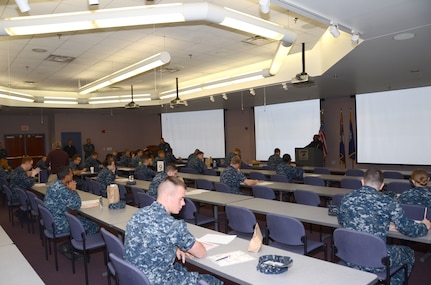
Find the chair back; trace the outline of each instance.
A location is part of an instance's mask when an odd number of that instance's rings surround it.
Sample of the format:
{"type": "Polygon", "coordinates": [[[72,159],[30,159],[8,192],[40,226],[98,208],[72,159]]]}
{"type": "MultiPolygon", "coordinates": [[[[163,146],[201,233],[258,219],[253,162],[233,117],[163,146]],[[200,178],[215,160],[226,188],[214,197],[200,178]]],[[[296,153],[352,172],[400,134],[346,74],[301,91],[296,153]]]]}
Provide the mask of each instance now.
{"type": "Polygon", "coordinates": [[[141,193],[145,193],[144,190],[136,187],[131,187],[131,190],[133,194],[134,202],[135,206],[139,206],[138,195],[136,194],[141,193]]]}
{"type": "Polygon", "coordinates": [[[37,201],[36,202],[37,197],[34,193],[30,191],[26,191],[26,192],[28,199],[30,208],[32,215],[38,215],[39,213],[37,201]]]}
{"type": "Polygon", "coordinates": [[[148,180],[144,174],[139,172],[135,172],[134,174],[134,178],[140,180],[148,180]]]}
{"type": "Polygon", "coordinates": [[[260,180],[264,181],[266,178],[264,174],[260,172],[254,171],[253,171],[249,173],[249,178],[251,179],[260,180]]]}
{"type": "Polygon", "coordinates": [[[65,215],[70,227],[70,232],[72,239],[78,242],[83,242],[85,239],[86,235],[85,230],[78,218],[68,212],[65,212],[65,215]]]}
{"type": "Polygon", "coordinates": [[[342,180],[341,178],[340,184],[341,188],[351,189],[356,190],[361,188],[362,186],[362,182],[359,180],[352,178],[343,178],[342,180]]]}
{"type": "Polygon", "coordinates": [[[19,195],[20,201],[21,207],[20,205],[21,210],[26,211],[28,211],[30,208],[28,197],[26,193],[23,189],[17,188],[16,191],[17,191],[19,195]]]}
{"type": "Polygon", "coordinates": [[[411,184],[408,182],[389,182],[387,186],[387,190],[393,192],[397,194],[401,194],[406,191],[412,188],[411,184]]]}
{"type": "Polygon", "coordinates": [[[114,266],[117,276],[118,274],[119,285],[150,285],[149,281],[145,274],[138,268],[130,263],[110,252],[109,257],[114,266]]]}
{"type": "Polygon", "coordinates": [[[124,185],[120,184],[117,184],[119,191],[119,195],[121,200],[126,200],[127,192],[127,191],[124,185]]]}
{"type": "Polygon", "coordinates": [[[382,258],[387,257],[387,250],[385,242],[381,238],[365,232],[361,232],[343,228],[337,228],[333,234],[334,245],[336,249],[336,255],[345,262],[348,262],[357,265],[367,267],[383,267],[382,258]]]}
{"type": "Polygon", "coordinates": [[[275,214],[268,214],[266,219],[267,223],[267,227],[269,232],[269,238],[270,238],[277,242],[290,245],[303,245],[303,237],[305,237],[305,231],[304,227],[302,223],[296,219],[288,216],[279,215],[275,214]]]}
{"type": "Polygon", "coordinates": [[[204,179],[197,179],[196,182],[196,188],[201,189],[210,190],[214,190],[214,187],[212,182],[208,180],[204,179]]]}
{"type": "Polygon", "coordinates": [[[325,182],[322,178],[313,176],[306,176],[302,179],[304,180],[304,184],[316,186],[326,186],[325,182]]]}
{"type": "Polygon", "coordinates": [[[227,185],[223,183],[219,182],[215,182],[214,184],[215,188],[216,191],[221,192],[228,193],[232,193],[232,192],[231,188],[227,185]]]}
{"type": "Polygon", "coordinates": [[[384,178],[402,179],[404,179],[404,175],[402,173],[395,171],[384,171],[383,174],[384,178]]]}
{"type": "Polygon", "coordinates": [[[123,258],[124,252],[124,246],[122,242],[119,238],[108,231],[104,228],[101,228],[101,233],[103,238],[105,242],[108,253],[108,254],[112,253],[118,257],[123,258]]]}
{"type": "Polygon", "coordinates": [[[193,220],[195,219],[197,210],[195,205],[189,198],[185,198],[184,201],[185,201],[185,205],[182,208],[179,214],[179,216],[181,219],[188,220],[193,220]]]}
{"type": "Polygon", "coordinates": [[[6,194],[7,202],[8,200],[8,205],[12,205],[12,193],[9,187],[10,186],[8,186],[5,184],[1,185],[3,186],[4,193],[6,194]]]}
{"type": "Polygon", "coordinates": [[[299,204],[307,205],[312,206],[320,206],[320,202],[321,203],[319,195],[313,192],[305,190],[294,190],[294,193],[295,201],[299,204]]]}
{"type": "Polygon", "coordinates": [[[44,169],[41,169],[39,173],[39,182],[42,183],[47,183],[48,181],[48,170],[44,169]]]}
{"type": "Polygon", "coordinates": [[[182,167],[181,169],[180,167],[180,172],[185,173],[197,174],[200,173],[196,170],[192,168],[186,167],[182,167]]]}
{"type": "Polygon", "coordinates": [[[46,230],[47,230],[53,234],[55,237],[55,224],[53,216],[49,210],[42,205],[39,204],[38,207],[39,211],[41,215],[42,221],[43,219],[43,224],[46,230]]]}
{"type": "Polygon", "coordinates": [[[289,182],[288,178],[284,175],[276,174],[274,174],[270,176],[270,180],[276,182],[287,182],[287,183],[289,182]]]}
{"type": "Polygon", "coordinates": [[[217,171],[212,169],[204,169],[204,175],[217,176],[217,171]]]}
{"type": "Polygon", "coordinates": [[[335,205],[339,206],[341,203],[342,198],[343,200],[344,194],[335,194],[332,198],[332,204],[335,205]]]}
{"type": "Polygon", "coordinates": [[[155,201],[154,198],[147,194],[142,191],[143,192],[138,192],[136,193],[137,197],[138,206],[141,208],[145,207],[150,205],[155,201]]]}
{"type": "Polygon", "coordinates": [[[263,165],[262,168],[262,170],[273,170],[275,169],[267,165],[263,165]]]}
{"type": "Polygon", "coordinates": [[[91,179],[89,180],[91,187],[92,192],[95,196],[96,195],[100,196],[101,194],[101,185],[96,181],[91,179]]]}
{"type": "Polygon", "coordinates": [[[421,221],[425,218],[424,216],[426,207],[422,205],[404,204],[400,204],[404,211],[407,217],[410,219],[421,221]]]}
{"type": "Polygon", "coordinates": [[[356,176],[363,177],[365,173],[363,170],[359,169],[347,169],[345,173],[346,176],[356,176]]]}
{"type": "Polygon", "coordinates": [[[320,167],[316,167],[313,172],[313,173],[318,174],[331,174],[330,170],[329,169],[320,167]]]}
{"type": "Polygon", "coordinates": [[[248,209],[241,207],[236,206],[226,205],[226,213],[227,223],[230,228],[235,231],[242,233],[249,234],[254,232],[254,227],[257,223],[256,218],[253,212],[248,209]]]}
{"type": "Polygon", "coordinates": [[[273,200],[275,199],[275,195],[273,190],[270,188],[266,186],[255,185],[252,187],[253,195],[253,196],[257,198],[261,198],[266,199],[273,200]]]}

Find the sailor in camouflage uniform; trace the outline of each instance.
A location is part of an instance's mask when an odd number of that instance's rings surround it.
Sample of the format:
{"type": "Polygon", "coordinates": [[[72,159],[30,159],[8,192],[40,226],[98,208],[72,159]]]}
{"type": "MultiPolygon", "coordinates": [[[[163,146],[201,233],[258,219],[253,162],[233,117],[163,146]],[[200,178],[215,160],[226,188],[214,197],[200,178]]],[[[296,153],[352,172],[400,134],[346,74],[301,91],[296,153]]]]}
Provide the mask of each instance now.
{"type": "Polygon", "coordinates": [[[24,157],[20,166],[17,167],[12,173],[10,177],[10,189],[12,193],[12,204],[20,201],[19,195],[17,189],[21,189],[25,191],[32,187],[36,183],[34,178],[39,172],[40,168],[32,169],[33,163],[33,159],[30,157],[24,157]],[[27,171],[30,171],[28,175],[27,171]]]}
{"type": "MultiPolygon", "coordinates": [[[[57,173],[57,180],[48,185],[44,202],[44,206],[50,211],[53,216],[57,233],[68,233],[70,230],[65,214],[64,214],[68,209],[73,210],[78,210],[81,206],[81,200],[76,190],[76,183],[73,179],[73,174],[71,168],[67,166],[61,166],[57,173]]],[[[78,215],[78,217],[87,234],[91,235],[98,231],[98,225],[78,215]]]]}
{"type": "Polygon", "coordinates": [[[273,168],[271,169],[276,169],[277,166],[281,163],[282,163],[282,158],[280,156],[280,150],[279,148],[275,148],[274,150],[274,154],[271,155],[268,159],[267,163],[268,167],[273,168]]]}
{"type": "Polygon", "coordinates": [[[138,179],[142,179],[147,181],[151,181],[157,174],[153,169],[149,168],[150,163],[150,159],[148,156],[144,156],[142,159],[142,164],[137,167],[136,168],[134,174],[135,178],[138,179]]]}
{"type": "Polygon", "coordinates": [[[104,167],[99,173],[96,180],[100,185],[101,187],[101,195],[106,198],[107,198],[107,186],[114,183],[115,181],[116,173],[115,175],[116,171],[115,161],[113,160],[105,160],[103,164],[105,166],[104,167]]]}
{"type": "Polygon", "coordinates": [[[427,186],[430,178],[427,172],[423,169],[417,169],[413,171],[411,177],[411,181],[415,187],[415,188],[409,190],[402,193],[398,198],[398,202],[402,204],[408,204],[421,205],[431,209],[431,190],[427,186]]]}
{"type": "Polygon", "coordinates": [[[303,177],[303,170],[294,166],[291,165],[291,156],[288,154],[284,154],[282,160],[282,161],[276,168],[276,174],[286,176],[289,182],[293,181],[292,180],[292,179],[297,178],[302,179],[303,177]]]}
{"type": "Polygon", "coordinates": [[[135,156],[131,159],[131,167],[135,167],[135,169],[138,165],[142,164],[143,149],[142,151],[142,149],[138,149],[136,152],[135,156]]]}
{"type": "Polygon", "coordinates": [[[156,175],[151,182],[149,187],[148,194],[156,200],[158,194],[157,190],[161,182],[167,178],[169,176],[173,177],[177,176],[178,170],[175,164],[168,164],[165,169],[165,172],[161,172],[156,175]]]}
{"type": "Polygon", "coordinates": [[[257,180],[249,179],[247,179],[243,173],[239,170],[241,164],[241,160],[239,156],[234,156],[231,160],[231,164],[221,173],[220,178],[220,182],[230,187],[233,194],[243,194],[240,190],[240,183],[243,182],[247,185],[250,186],[256,185],[258,182],[257,180]]]}
{"type": "Polygon", "coordinates": [[[185,264],[185,256],[201,258],[206,257],[206,248],[199,242],[198,242],[188,230],[184,220],[177,220],[170,215],[173,214],[178,214],[184,205],[185,189],[185,184],[175,177],[169,177],[161,183],[158,189],[158,196],[157,201],[146,207],[139,209],[132,217],[126,226],[125,243],[125,253],[124,258],[144,272],[152,285],[185,285],[198,284],[199,280],[204,280],[209,284],[216,285],[224,283],[210,275],[202,275],[196,272],[188,272],[186,268],[178,262],[174,262],[175,258],[185,264]]]}
{"type": "Polygon", "coordinates": [[[201,151],[200,151],[188,161],[188,167],[195,170],[199,173],[204,173],[204,171],[206,168],[206,166],[204,162],[204,153],[201,151]]]}
{"type": "MultiPolygon", "coordinates": [[[[421,223],[415,223],[415,221],[407,218],[399,203],[393,201],[390,197],[385,195],[380,192],[384,185],[382,172],[378,170],[370,169],[366,172],[362,181],[363,187],[347,194],[343,197],[339,210],[338,217],[338,221],[340,225],[346,228],[369,233],[377,236],[386,242],[386,237],[391,221],[398,231],[403,234],[410,237],[416,237],[426,235],[431,225],[429,221],[424,219],[421,223]]],[[[414,251],[407,246],[391,245],[387,245],[387,250],[390,260],[391,266],[396,266],[408,263],[408,274],[410,274],[414,261],[414,251]]],[[[404,272],[400,271],[393,276],[390,284],[395,285],[401,285],[404,281],[404,272]]],[[[347,264],[351,267],[371,272],[379,272],[379,269],[362,267],[351,264],[347,264]]]]}

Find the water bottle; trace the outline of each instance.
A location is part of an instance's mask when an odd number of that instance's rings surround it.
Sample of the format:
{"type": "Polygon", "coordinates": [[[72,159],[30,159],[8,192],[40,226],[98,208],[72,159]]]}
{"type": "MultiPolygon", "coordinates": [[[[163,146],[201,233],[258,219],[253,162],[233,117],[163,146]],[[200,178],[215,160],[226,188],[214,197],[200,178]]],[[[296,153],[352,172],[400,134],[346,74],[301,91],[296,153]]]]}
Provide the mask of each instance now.
{"type": "Polygon", "coordinates": [[[213,161],[213,168],[216,168],[217,167],[217,163],[215,159],[213,161]]]}

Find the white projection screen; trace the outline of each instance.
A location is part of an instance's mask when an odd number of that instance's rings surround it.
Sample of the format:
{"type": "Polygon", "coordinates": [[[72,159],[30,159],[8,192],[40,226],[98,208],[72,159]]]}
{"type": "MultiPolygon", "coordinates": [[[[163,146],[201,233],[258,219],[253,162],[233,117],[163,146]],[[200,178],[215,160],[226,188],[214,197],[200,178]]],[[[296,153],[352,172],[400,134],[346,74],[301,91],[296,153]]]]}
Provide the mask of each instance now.
{"type": "Polygon", "coordinates": [[[320,126],[320,99],[310,100],[271,105],[255,107],[255,121],[256,143],[256,159],[261,160],[267,160],[277,146],[281,151],[281,155],[287,153],[291,155],[293,162],[295,159],[295,148],[300,147],[304,147],[312,141],[313,135],[318,133],[320,126]]]}
{"type": "Polygon", "coordinates": [[[197,148],[204,152],[205,157],[221,158],[225,156],[225,143],[224,120],[224,110],[219,109],[217,110],[186,112],[164,113],[161,114],[162,135],[166,142],[170,143],[173,150],[173,154],[178,157],[186,158],[197,148]]]}
{"type": "Polygon", "coordinates": [[[364,163],[393,164],[412,165],[431,165],[431,151],[428,149],[431,142],[431,87],[418,88],[363,94],[357,94],[356,99],[357,141],[357,163],[364,163]]]}

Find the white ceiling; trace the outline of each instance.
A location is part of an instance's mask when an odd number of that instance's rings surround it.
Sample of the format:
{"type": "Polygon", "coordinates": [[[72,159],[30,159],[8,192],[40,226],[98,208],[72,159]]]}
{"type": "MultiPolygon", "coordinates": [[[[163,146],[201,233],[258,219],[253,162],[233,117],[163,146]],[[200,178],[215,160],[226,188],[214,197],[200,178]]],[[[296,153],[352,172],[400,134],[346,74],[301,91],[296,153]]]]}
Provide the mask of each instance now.
{"type": "MultiPolygon", "coordinates": [[[[77,92],[79,86],[90,82],[161,51],[166,49],[171,55],[171,62],[165,68],[179,70],[173,73],[156,71],[148,72],[99,91],[99,93],[121,90],[127,94],[132,84],[136,93],[151,91],[153,100],[158,98],[158,92],[171,89],[175,86],[175,76],[183,82],[215,73],[272,59],[277,46],[275,42],[260,46],[246,44],[241,41],[253,36],[206,23],[194,23],[161,25],[68,33],[0,38],[0,85],[18,89],[77,92]],[[75,57],[71,63],[50,62],[45,59],[50,55],[57,55],[75,57]],[[45,53],[33,52],[34,48],[45,49],[45,53]]],[[[272,0],[270,15],[260,14],[257,0],[213,0],[208,2],[227,7],[280,24],[298,34],[290,54],[301,52],[301,43],[305,42],[306,49],[312,49],[327,28],[330,19],[342,26],[359,31],[364,42],[318,78],[313,78],[317,85],[310,88],[288,88],[289,96],[285,96],[286,91],[272,82],[265,88],[265,93],[274,94],[266,103],[275,103],[302,98],[319,98],[385,90],[431,85],[431,56],[427,48],[431,40],[431,1],[426,0],[404,1],[400,0],[358,1],[272,0]],[[317,16],[314,20],[288,10],[290,2],[317,16]],[[416,35],[412,40],[394,41],[392,36],[407,31],[416,35]]],[[[29,0],[30,13],[21,14],[17,8],[14,0],[0,0],[0,18],[68,12],[147,5],[146,0],[100,0],[99,8],[89,7],[87,0],[29,0]]],[[[202,109],[244,105],[250,106],[263,104],[263,89],[259,88],[256,96],[252,97],[245,91],[232,90],[227,102],[217,97],[216,103],[210,103],[207,97],[189,101],[189,109],[202,109]]],[[[153,5],[179,2],[177,0],[155,0],[153,5]]],[[[158,106],[152,107],[154,112],[164,111],[158,106]]],[[[295,67],[295,73],[301,72],[295,67]]],[[[314,63],[307,62],[308,67],[314,63]]]]}

